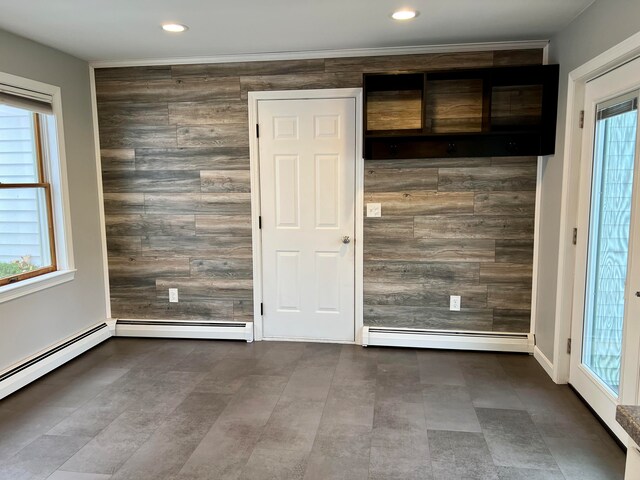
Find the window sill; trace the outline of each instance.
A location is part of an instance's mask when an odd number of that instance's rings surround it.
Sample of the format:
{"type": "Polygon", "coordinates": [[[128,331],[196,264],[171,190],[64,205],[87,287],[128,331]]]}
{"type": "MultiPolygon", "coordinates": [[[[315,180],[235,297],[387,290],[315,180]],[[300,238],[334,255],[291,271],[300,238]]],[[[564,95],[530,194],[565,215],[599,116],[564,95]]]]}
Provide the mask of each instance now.
{"type": "Polygon", "coordinates": [[[68,282],[74,279],[76,270],[62,270],[43,275],[0,287],[0,304],[30,294],[58,285],[68,282]]]}

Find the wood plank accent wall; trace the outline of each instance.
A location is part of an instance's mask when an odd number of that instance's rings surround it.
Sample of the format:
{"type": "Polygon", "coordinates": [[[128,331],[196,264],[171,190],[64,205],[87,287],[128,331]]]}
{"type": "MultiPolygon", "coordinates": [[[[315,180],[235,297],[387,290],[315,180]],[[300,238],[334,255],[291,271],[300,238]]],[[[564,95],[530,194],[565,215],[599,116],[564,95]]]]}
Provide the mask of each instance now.
{"type": "MultiPolygon", "coordinates": [[[[252,320],[251,232],[247,101],[248,91],[361,87],[363,72],[402,72],[541,63],[542,50],[521,50],[306,60],[96,69],[96,81],[112,309],[114,318],[204,319],[246,321],[252,320]],[[179,288],[180,303],[168,303],[169,287],[179,288]]],[[[370,162],[366,163],[366,199],[383,203],[383,219],[365,219],[365,325],[383,325],[528,331],[535,166],[532,159],[429,160],[370,162]],[[447,312],[448,294],[462,294],[462,312],[447,312]]]]}

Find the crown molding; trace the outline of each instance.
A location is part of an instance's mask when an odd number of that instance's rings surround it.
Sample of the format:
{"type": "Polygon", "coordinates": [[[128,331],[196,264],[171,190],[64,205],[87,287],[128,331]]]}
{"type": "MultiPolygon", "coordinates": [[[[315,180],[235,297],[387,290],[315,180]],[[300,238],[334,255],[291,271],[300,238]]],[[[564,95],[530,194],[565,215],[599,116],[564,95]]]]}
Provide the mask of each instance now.
{"type": "Polygon", "coordinates": [[[365,48],[352,49],[280,52],[189,57],[152,58],[124,60],[105,60],[89,61],[90,66],[94,68],[104,68],[171,65],[202,64],[267,61],[298,60],[329,58],[357,57],[418,54],[432,53],[477,52],[491,50],[508,50],[544,48],[548,45],[549,40],[534,40],[530,41],[469,43],[434,45],[424,45],[399,47],[365,48]]]}

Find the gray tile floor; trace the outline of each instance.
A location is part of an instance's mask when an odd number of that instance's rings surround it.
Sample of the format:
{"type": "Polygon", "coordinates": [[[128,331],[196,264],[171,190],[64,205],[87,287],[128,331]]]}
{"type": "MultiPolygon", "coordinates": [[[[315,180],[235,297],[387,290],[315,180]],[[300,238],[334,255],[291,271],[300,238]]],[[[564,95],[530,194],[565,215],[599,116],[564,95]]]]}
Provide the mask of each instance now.
{"type": "Polygon", "coordinates": [[[438,480],[473,479],[590,480],[623,478],[624,454],[567,386],[555,386],[531,356],[523,355],[379,348],[305,343],[253,343],[118,338],[110,340],[0,403],[0,479],[100,480],[293,479],[427,479],[438,480]]]}

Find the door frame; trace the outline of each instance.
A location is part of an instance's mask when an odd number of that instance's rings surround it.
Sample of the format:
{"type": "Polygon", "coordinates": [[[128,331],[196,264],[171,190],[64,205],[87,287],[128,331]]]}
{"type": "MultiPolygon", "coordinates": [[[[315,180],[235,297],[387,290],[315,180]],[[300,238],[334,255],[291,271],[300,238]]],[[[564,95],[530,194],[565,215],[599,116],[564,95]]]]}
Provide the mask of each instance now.
{"type": "Polygon", "coordinates": [[[568,74],[567,105],[564,134],[563,166],[561,206],[555,312],[553,371],[552,379],[557,383],[568,383],[570,372],[570,356],[567,352],[567,343],[571,335],[573,300],[574,294],[573,290],[576,268],[576,247],[572,241],[578,207],[582,149],[582,139],[583,131],[580,127],[581,111],[585,110],[585,91],[586,83],[630,61],[640,57],[640,32],[630,37],[572,71],[568,74]]]}
{"type": "Polygon", "coordinates": [[[263,300],[263,280],[262,239],[258,221],[261,211],[260,199],[261,195],[260,185],[259,148],[257,132],[258,104],[259,100],[291,100],[354,98],[356,110],[355,161],[355,207],[354,218],[355,222],[354,255],[355,284],[354,299],[354,331],[355,344],[362,345],[363,319],[363,233],[364,199],[364,161],[362,149],[363,134],[362,115],[362,88],[340,88],[338,89],[325,89],[270,91],[248,92],[248,110],[251,198],[252,248],[253,270],[253,306],[254,340],[263,341],[263,318],[261,312],[261,304],[263,300]]]}

